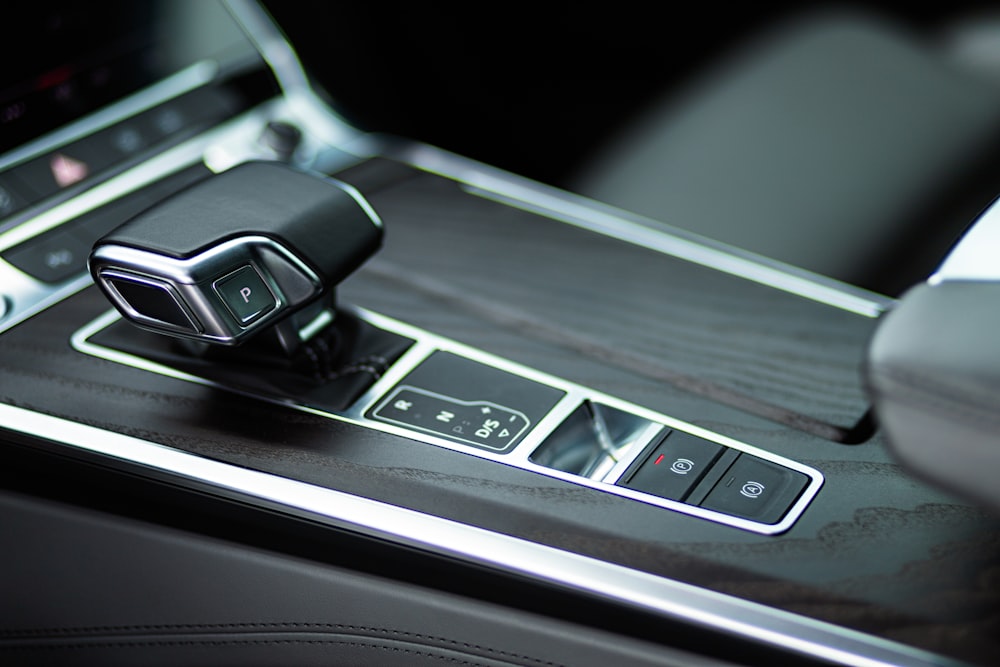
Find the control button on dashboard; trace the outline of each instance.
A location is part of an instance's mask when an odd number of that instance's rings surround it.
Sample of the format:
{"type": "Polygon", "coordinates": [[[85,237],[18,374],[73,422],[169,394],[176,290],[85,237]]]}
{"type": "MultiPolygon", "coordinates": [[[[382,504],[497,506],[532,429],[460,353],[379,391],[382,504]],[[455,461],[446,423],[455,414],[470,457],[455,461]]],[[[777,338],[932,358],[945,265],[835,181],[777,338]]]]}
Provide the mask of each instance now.
{"type": "Polygon", "coordinates": [[[663,498],[674,500],[683,500],[689,492],[716,460],[725,448],[721,445],[680,431],[671,431],[652,451],[632,473],[619,485],[663,498]]]}
{"type": "Polygon", "coordinates": [[[150,141],[139,125],[134,122],[125,122],[98,133],[93,137],[98,141],[102,142],[106,147],[110,151],[120,159],[127,159],[137,154],[149,145],[150,141]]]}
{"type": "Polygon", "coordinates": [[[136,127],[146,139],[153,143],[160,143],[181,136],[185,136],[229,116],[235,109],[237,103],[227,91],[206,87],[174,99],[140,114],[136,119],[136,127]]]}
{"type": "Polygon", "coordinates": [[[808,484],[808,476],[768,460],[742,453],[701,503],[701,507],[734,516],[768,524],[777,523],[792,505],[808,484]]]}
{"type": "Polygon", "coordinates": [[[18,269],[39,280],[48,283],[57,283],[85,272],[87,258],[90,251],[90,246],[74,235],[63,230],[56,230],[30,240],[2,253],[3,258],[18,269]]]}
{"type": "Polygon", "coordinates": [[[246,265],[216,282],[214,286],[217,293],[241,325],[245,326],[250,324],[274,309],[277,305],[277,301],[260,276],[252,266],[246,265]]]}
{"type": "Polygon", "coordinates": [[[64,189],[87,181],[93,176],[111,166],[115,159],[99,141],[92,136],[62,147],[50,153],[31,160],[16,168],[17,175],[27,187],[33,190],[38,200],[55,194],[64,189]]]}

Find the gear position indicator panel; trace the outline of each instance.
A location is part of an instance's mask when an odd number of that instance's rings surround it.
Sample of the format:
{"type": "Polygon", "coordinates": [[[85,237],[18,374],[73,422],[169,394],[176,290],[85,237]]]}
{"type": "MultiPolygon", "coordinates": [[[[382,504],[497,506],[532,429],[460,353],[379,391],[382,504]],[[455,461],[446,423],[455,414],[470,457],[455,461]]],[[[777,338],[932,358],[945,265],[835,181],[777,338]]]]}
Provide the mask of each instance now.
{"type": "Polygon", "coordinates": [[[506,453],[566,395],[563,391],[449,352],[437,351],[432,354],[401,380],[366,416],[374,420],[399,425],[493,452],[506,453]]]}
{"type": "Polygon", "coordinates": [[[375,419],[398,424],[476,446],[498,451],[507,451],[531,425],[527,416],[518,411],[485,401],[465,401],[413,387],[400,386],[371,414],[375,419]]]}

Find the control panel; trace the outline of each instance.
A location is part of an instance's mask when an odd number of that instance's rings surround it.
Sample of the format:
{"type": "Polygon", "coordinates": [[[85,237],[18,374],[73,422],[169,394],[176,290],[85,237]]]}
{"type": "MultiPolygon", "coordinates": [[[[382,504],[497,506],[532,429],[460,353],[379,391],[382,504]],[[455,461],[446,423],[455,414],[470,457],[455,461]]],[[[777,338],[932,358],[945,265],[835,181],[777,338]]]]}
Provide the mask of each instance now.
{"type": "Polygon", "coordinates": [[[624,487],[732,516],[767,524],[778,523],[810,483],[807,475],[776,462],[758,457],[681,431],[670,430],[650,445],[618,483],[624,487]]]}
{"type": "Polygon", "coordinates": [[[218,371],[220,364],[191,368],[178,363],[176,355],[156,355],[156,343],[119,345],[113,332],[116,327],[132,328],[111,311],[78,332],[72,343],[82,352],[152,371],[235,391],[405,437],[553,477],[607,493],[762,534],[778,534],[789,529],[819,491],[824,479],[819,471],[746,444],[503,359],[364,309],[345,305],[344,312],[373,331],[404,341],[390,366],[362,386],[354,387],[350,402],[340,400],[339,392],[311,391],[298,394],[272,394],[218,371]]]}

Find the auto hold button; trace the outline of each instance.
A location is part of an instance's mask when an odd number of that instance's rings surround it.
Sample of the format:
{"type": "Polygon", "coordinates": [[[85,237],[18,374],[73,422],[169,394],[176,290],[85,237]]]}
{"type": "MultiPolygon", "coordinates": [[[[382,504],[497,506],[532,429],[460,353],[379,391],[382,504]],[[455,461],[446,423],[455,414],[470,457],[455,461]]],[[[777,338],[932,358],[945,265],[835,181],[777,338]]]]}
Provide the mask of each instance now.
{"type": "Polygon", "coordinates": [[[735,461],[701,503],[701,507],[734,516],[768,524],[778,523],[808,484],[808,476],[775,463],[744,453],[735,461]]]}
{"type": "Polygon", "coordinates": [[[663,498],[674,500],[683,500],[689,492],[716,460],[724,449],[722,445],[679,431],[671,431],[638,466],[623,476],[624,482],[619,482],[619,485],[663,498]]]}

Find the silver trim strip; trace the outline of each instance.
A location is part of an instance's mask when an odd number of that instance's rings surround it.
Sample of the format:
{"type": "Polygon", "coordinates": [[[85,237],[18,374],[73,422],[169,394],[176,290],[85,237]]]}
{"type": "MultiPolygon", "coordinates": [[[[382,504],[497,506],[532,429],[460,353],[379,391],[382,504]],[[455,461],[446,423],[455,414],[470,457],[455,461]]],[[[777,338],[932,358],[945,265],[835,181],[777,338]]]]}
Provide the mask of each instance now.
{"type": "Polygon", "coordinates": [[[0,423],[6,429],[213,486],[248,497],[270,501],[308,513],[320,521],[360,533],[481,564],[550,584],[555,584],[640,608],[663,616],[849,667],[939,667],[961,663],[868,635],[654,575],[384,503],[203,458],[150,442],[0,403],[0,423]]]}
{"type": "Polygon", "coordinates": [[[608,205],[550,187],[429,145],[401,143],[388,139],[380,150],[416,167],[463,183],[470,193],[559,220],[579,227],[666,254],[869,318],[875,318],[893,305],[894,299],[730,246],[608,205]]]}
{"type": "Polygon", "coordinates": [[[90,256],[90,268],[112,301],[138,325],[154,331],[168,331],[177,336],[227,345],[236,344],[284,315],[289,308],[294,308],[320,294],[323,286],[319,276],[293,253],[271,238],[251,234],[230,239],[189,258],[180,259],[133,247],[108,244],[98,246],[90,256]],[[243,323],[228,307],[220,308],[217,302],[222,300],[215,285],[239,268],[250,266],[269,291],[272,304],[269,311],[251,323],[243,323]],[[168,287],[194,326],[183,328],[145,316],[123,297],[112,283],[114,278],[168,287]]]}
{"type": "MultiPolygon", "coordinates": [[[[219,384],[211,380],[185,373],[140,357],[98,345],[90,341],[90,337],[118,320],[117,312],[112,311],[98,318],[74,334],[70,343],[80,352],[140,369],[256,398],[302,411],[396,435],[508,465],[677,512],[764,535],[776,535],[789,530],[816,496],[825,480],[818,470],[745,443],[501,358],[362,308],[344,306],[343,309],[380,328],[414,340],[416,344],[395,363],[391,369],[351,406],[342,412],[335,412],[280,397],[249,393],[219,384]],[[617,478],[593,479],[533,463],[531,456],[573,410],[586,401],[602,404],[633,414],[650,422],[688,433],[778,464],[803,474],[810,480],[798,499],[778,523],[766,524],[643,493],[614,483],[617,478]],[[485,449],[401,424],[396,424],[367,417],[368,412],[382,405],[399,381],[435,351],[449,352],[563,391],[566,395],[545,418],[531,428],[510,451],[505,453],[485,449]]],[[[642,446],[633,446],[621,463],[626,467],[642,453],[642,446]]],[[[619,474],[625,469],[616,467],[619,474]]]]}
{"type": "Polygon", "coordinates": [[[368,201],[357,188],[345,182],[329,177],[326,181],[338,187],[354,199],[358,205],[362,208],[369,217],[374,225],[380,229],[384,229],[384,224],[381,218],[368,201]]]}

